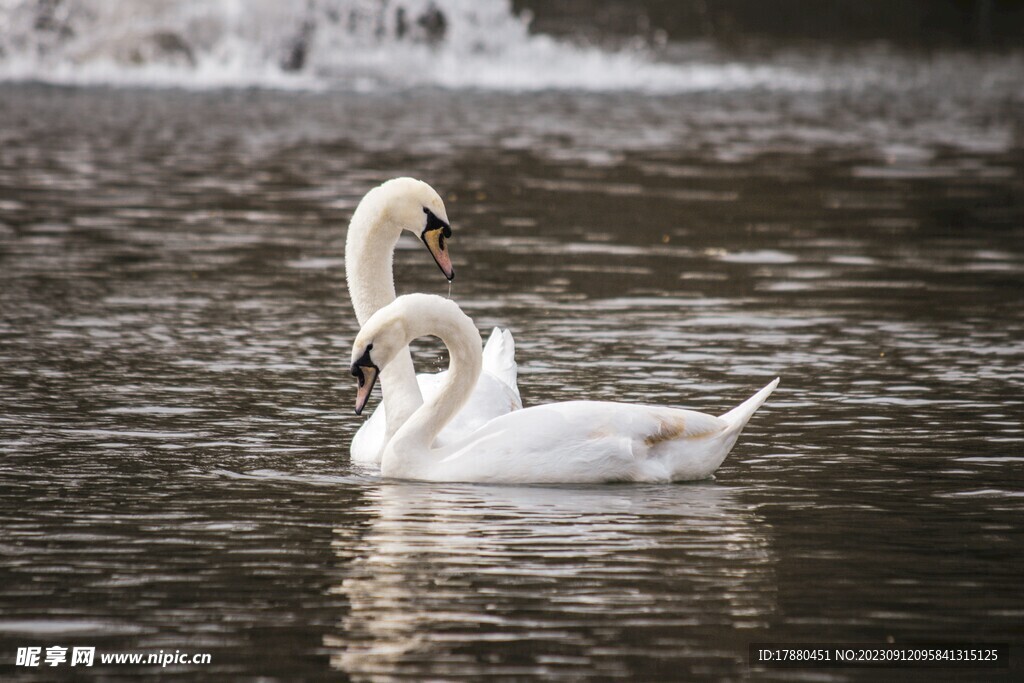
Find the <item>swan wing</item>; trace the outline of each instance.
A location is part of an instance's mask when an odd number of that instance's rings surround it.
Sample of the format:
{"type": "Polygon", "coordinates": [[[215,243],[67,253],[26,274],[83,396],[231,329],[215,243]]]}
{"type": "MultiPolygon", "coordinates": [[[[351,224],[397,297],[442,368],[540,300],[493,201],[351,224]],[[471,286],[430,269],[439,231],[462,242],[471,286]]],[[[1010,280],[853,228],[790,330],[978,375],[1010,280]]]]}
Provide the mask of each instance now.
{"type": "MultiPolygon", "coordinates": [[[[467,437],[494,419],[510,412],[520,410],[522,406],[518,393],[501,380],[488,372],[482,372],[474,387],[469,400],[463,408],[442,431],[438,437],[437,445],[456,442],[467,437]]],[[[417,376],[425,402],[429,401],[441,391],[448,374],[448,370],[435,374],[423,374],[417,376]]]]}
{"type": "Polygon", "coordinates": [[[443,456],[429,474],[412,472],[416,477],[452,481],[523,483],[593,483],[615,481],[665,481],[707,478],[716,469],[732,444],[722,452],[722,436],[728,432],[729,423],[717,417],[693,411],[668,408],[593,401],[575,401],[528,408],[495,418],[465,440],[442,449],[443,456]]]}
{"type": "Polygon", "coordinates": [[[520,393],[517,384],[517,364],[515,360],[515,345],[513,337],[509,330],[495,327],[492,332],[483,350],[483,371],[492,375],[504,383],[519,397],[520,393]]]}

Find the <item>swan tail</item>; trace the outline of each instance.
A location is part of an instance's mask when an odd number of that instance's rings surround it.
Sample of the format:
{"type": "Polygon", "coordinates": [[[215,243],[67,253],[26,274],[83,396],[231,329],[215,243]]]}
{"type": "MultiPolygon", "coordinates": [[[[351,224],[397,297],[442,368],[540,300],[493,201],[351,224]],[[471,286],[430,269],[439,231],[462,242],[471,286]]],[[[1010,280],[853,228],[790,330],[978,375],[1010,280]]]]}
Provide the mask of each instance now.
{"type": "Polygon", "coordinates": [[[735,408],[721,415],[720,419],[728,423],[727,431],[731,431],[738,434],[745,426],[754,413],[761,407],[773,392],[779,383],[779,378],[778,377],[751,397],[735,408]]]}
{"type": "Polygon", "coordinates": [[[515,359],[515,346],[511,331],[495,327],[492,332],[483,350],[483,370],[495,376],[518,394],[517,381],[517,365],[515,359]]]}

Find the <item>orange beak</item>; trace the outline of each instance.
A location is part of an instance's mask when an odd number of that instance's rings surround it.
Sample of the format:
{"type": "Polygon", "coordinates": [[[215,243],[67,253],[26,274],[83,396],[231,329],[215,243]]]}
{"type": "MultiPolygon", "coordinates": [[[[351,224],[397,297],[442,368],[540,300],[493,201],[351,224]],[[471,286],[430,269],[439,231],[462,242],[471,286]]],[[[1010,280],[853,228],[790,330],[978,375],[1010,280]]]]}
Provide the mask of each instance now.
{"type": "Polygon", "coordinates": [[[448,225],[443,225],[434,229],[424,230],[421,236],[421,238],[433,257],[435,261],[450,283],[454,278],[454,270],[451,261],[449,252],[446,247],[446,238],[451,237],[451,229],[448,225]]]}
{"type": "Polygon", "coordinates": [[[380,371],[374,366],[367,366],[353,365],[351,368],[351,374],[357,378],[357,395],[355,405],[355,414],[360,415],[368,401],[380,371]]]}

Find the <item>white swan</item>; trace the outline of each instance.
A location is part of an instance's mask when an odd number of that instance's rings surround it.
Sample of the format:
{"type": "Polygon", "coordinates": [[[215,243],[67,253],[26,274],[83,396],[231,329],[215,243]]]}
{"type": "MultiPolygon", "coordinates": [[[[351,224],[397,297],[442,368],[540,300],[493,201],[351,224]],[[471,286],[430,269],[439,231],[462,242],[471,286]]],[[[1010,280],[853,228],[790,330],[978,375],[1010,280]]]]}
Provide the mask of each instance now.
{"type": "MultiPolygon", "coordinates": [[[[395,178],[369,191],[359,203],[351,220],[346,240],[345,265],[349,294],[360,326],[373,314],[396,298],[393,276],[393,251],[403,230],[409,230],[422,240],[449,281],[453,279],[454,273],[445,240],[452,235],[443,202],[434,189],[424,182],[410,178],[395,178]]],[[[443,375],[415,375],[409,349],[401,349],[381,377],[383,404],[358,431],[350,447],[352,460],[367,463],[379,463],[385,444],[410,415],[441,387],[443,375]]],[[[472,393],[472,400],[440,435],[439,444],[473,431],[497,416],[522,407],[516,380],[513,339],[509,332],[495,329],[484,352],[484,370],[472,393]]]]}
{"type": "Polygon", "coordinates": [[[390,477],[437,481],[509,483],[595,483],[617,481],[644,481],[659,482],[703,479],[715,472],[731,449],[748,420],[777,386],[778,378],[736,408],[719,417],[681,409],[594,401],[574,401],[533,407],[498,416],[462,439],[436,448],[434,438],[468,400],[483,366],[479,335],[473,323],[454,302],[433,295],[415,294],[402,296],[373,315],[358,334],[353,346],[351,371],[358,381],[356,414],[365,406],[379,368],[387,368],[411,340],[424,336],[438,336],[448,347],[451,359],[449,373],[440,392],[415,411],[387,444],[381,465],[383,475],[390,477]]]}

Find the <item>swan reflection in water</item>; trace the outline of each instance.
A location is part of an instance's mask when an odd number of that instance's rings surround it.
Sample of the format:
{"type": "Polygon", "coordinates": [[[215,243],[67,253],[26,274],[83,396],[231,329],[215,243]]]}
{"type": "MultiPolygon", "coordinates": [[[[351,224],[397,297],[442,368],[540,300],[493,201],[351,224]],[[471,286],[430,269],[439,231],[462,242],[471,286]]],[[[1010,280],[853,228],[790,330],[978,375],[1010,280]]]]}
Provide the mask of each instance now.
{"type": "Polygon", "coordinates": [[[742,490],[709,483],[670,486],[516,487],[388,482],[368,494],[372,518],[361,539],[353,539],[353,528],[335,528],[335,547],[347,566],[343,580],[331,590],[347,597],[351,610],[324,640],[334,667],[358,678],[398,675],[444,675],[552,673],[577,674],[600,668],[604,674],[627,673],[626,658],[654,656],[689,657],[709,646],[708,657],[724,657],[722,650],[743,651],[752,629],[764,628],[775,609],[775,562],[766,521],[744,504],[742,490]],[[730,639],[737,647],[722,647],[730,639]]]}

